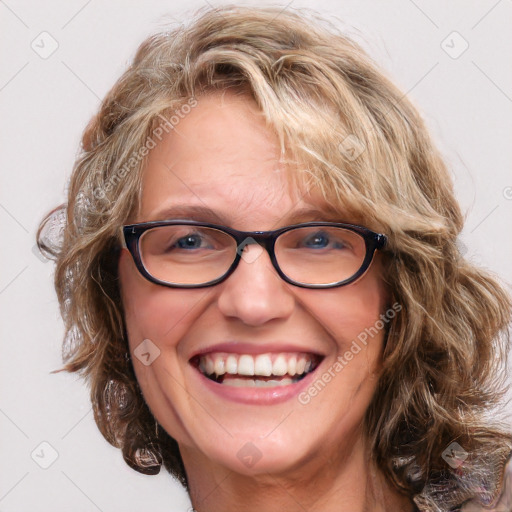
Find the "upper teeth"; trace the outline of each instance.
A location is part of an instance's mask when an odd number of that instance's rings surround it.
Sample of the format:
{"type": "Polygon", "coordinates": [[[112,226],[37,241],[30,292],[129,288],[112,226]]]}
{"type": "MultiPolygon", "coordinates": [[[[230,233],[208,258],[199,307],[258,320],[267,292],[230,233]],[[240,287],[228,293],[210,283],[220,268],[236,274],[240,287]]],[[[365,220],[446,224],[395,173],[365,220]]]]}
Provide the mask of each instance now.
{"type": "Polygon", "coordinates": [[[287,374],[290,376],[301,375],[310,371],[313,364],[313,356],[305,354],[274,354],[268,353],[254,356],[249,354],[217,353],[210,353],[199,357],[199,368],[202,373],[209,375],[215,374],[219,376],[226,374],[235,374],[247,376],[283,376],[287,374]]]}

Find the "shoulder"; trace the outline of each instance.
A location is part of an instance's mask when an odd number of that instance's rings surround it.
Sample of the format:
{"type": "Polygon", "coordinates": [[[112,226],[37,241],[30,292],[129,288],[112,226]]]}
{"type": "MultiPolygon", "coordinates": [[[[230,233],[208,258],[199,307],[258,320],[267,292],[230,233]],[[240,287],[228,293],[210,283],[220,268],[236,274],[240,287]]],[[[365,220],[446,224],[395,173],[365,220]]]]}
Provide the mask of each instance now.
{"type": "Polygon", "coordinates": [[[512,456],[505,467],[499,498],[492,504],[491,508],[485,507],[472,501],[468,502],[460,508],[461,512],[512,512],[512,456]]]}
{"type": "Polygon", "coordinates": [[[502,478],[496,479],[488,479],[490,474],[495,474],[497,468],[487,467],[488,471],[462,472],[456,480],[447,480],[426,486],[420,494],[415,496],[414,501],[417,507],[414,512],[512,512],[512,454],[510,454],[503,470],[503,461],[499,472],[502,478]]]}

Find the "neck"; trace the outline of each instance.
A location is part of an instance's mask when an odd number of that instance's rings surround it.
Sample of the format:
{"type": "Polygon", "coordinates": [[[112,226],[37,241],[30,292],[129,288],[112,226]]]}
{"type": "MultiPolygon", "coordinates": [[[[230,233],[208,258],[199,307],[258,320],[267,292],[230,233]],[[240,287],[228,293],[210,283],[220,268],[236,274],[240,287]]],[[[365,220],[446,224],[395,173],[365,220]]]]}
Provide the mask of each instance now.
{"type": "Polygon", "coordinates": [[[238,512],[242,509],[246,512],[281,512],[285,510],[289,512],[342,512],[412,512],[413,508],[412,502],[392,488],[383,475],[371,460],[363,441],[359,440],[350,450],[340,453],[330,450],[323,451],[329,455],[323,458],[317,455],[306,461],[302,461],[299,467],[281,474],[273,474],[266,472],[248,475],[238,473],[204,458],[203,454],[185,449],[181,449],[189,484],[190,496],[195,512],[238,512]]]}

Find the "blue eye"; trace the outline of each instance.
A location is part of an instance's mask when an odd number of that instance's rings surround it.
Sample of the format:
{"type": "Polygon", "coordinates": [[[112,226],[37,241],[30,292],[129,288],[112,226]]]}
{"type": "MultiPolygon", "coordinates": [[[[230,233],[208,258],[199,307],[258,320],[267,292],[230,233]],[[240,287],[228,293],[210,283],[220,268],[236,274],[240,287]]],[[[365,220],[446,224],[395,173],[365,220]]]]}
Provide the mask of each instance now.
{"type": "Polygon", "coordinates": [[[327,234],[319,232],[321,233],[316,233],[306,238],[303,243],[304,246],[315,248],[325,248],[329,243],[329,238],[327,234]]]}
{"type": "Polygon", "coordinates": [[[191,234],[184,237],[179,238],[174,245],[176,247],[180,249],[197,249],[202,247],[203,241],[202,236],[195,234],[191,234]]]}
{"type": "Polygon", "coordinates": [[[317,232],[308,236],[303,240],[301,245],[306,248],[319,249],[324,249],[329,247],[334,248],[342,248],[346,245],[339,239],[331,240],[331,236],[325,232],[317,232]]]}

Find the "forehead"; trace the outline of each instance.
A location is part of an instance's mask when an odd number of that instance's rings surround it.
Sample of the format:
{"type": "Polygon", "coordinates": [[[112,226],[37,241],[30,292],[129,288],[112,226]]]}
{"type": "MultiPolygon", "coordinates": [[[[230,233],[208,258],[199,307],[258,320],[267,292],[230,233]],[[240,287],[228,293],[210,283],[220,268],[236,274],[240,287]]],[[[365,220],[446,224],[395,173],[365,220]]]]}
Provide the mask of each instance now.
{"type": "Polygon", "coordinates": [[[281,159],[279,142],[252,98],[224,91],[200,97],[197,106],[176,125],[149,154],[143,176],[141,209],[137,221],[161,220],[166,211],[187,211],[185,207],[195,206],[197,211],[207,209],[218,212],[219,216],[248,229],[266,229],[294,210],[316,209],[329,210],[328,206],[317,191],[299,185],[289,179],[291,170],[281,159]]]}

